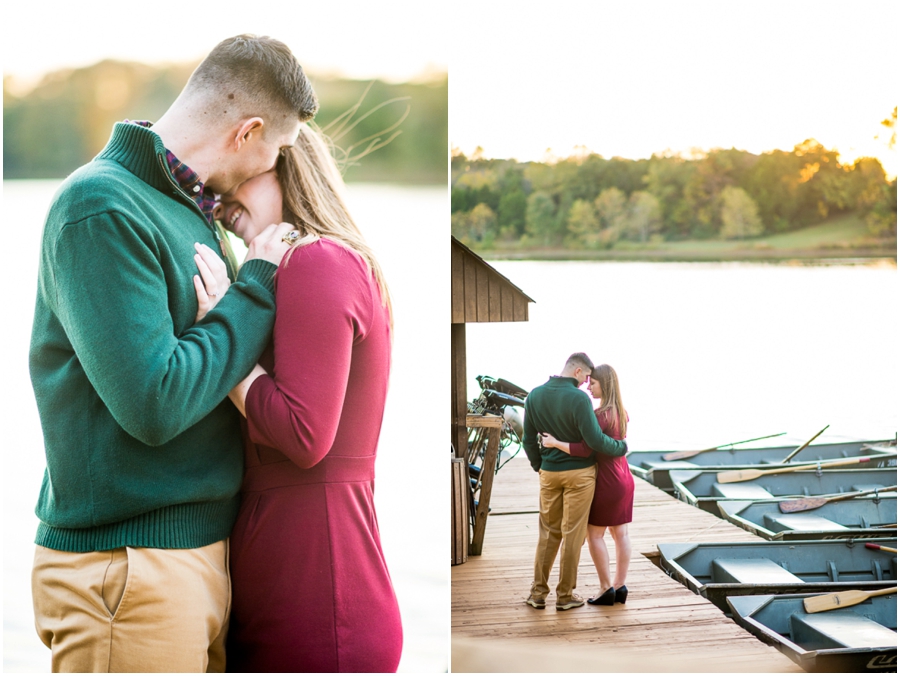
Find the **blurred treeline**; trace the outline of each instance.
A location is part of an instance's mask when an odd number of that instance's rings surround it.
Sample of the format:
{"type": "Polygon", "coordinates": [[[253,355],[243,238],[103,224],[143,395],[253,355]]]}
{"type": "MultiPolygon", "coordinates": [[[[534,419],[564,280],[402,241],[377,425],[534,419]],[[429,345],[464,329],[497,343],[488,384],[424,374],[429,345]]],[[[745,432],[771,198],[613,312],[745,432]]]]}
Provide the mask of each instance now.
{"type": "MultiPolygon", "coordinates": [[[[85,68],[48,73],[36,87],[23,96],[15,96],[4,77],[3,108],[4,132],[3,155],[4,178],[61,178],[96,155],[107,143],[113,124],[124,119],[156,121],[178,95],[197,63],[158,66],[107,60],[85,68]]],[[[447,184],[447,79],[445,74],[434,82],[394,84],[317,77],[310,75],[321,104],[315,123],[323,127],[356,104],[371,85],[354,118],[360,122],[335,144],[355,156],[369,144],[351,147],[370,136],[387,141],[393,131],[383,133],[403,117],[408,105],[410,114],[399,124],[400,134],[389,143],[345,168],[347,181],[447,184]],[[409,97],[384,106],[362,119],[366,113],[391,99],[409,97]]]]}
{"type": "MultiPolygon", "coordinates": [[[[645,160],[607,159],[595,154],[584,154],[551,163],[519,163],[515,161],[468,157],[454,150],[451,162],[451,219],[453,235],[480,250],[497,246],[533,249],[552,247],[607,249],[622,241],[659,242],[718,238],[741,239],[796,230],[839,214],[856,213],[864,220],[872,237],[897,238],[897,180],[888,181],[879,160],[866,157],[841,165],[836,154],[810,138],[789,151],[776,150],[758,155],[736,149],[714,150],[689,158],[656,155],[645,160]]],[[[883,125],[893,130],[896,123],[896,111],[883,125]]]]}

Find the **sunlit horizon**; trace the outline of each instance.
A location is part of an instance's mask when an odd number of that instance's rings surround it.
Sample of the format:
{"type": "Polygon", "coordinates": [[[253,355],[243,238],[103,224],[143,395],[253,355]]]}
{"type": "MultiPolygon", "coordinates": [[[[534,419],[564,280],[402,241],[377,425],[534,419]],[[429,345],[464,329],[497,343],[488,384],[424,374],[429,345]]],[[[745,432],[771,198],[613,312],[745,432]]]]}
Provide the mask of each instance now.
{"type": "Polygon", "coordinates": [[[222,0],[191,19],[173,13],[170,19],[152,16],[159,9],[134,7],[146,15],[147,29],[135,28],[122,12],[124,6],[111,0],[87,0],[83,2],[55,5],[50,12],[44,3],[16,3],[4,8],[3,49],[3,74],[17,93],[29,90],[46,74],[59,70],[83,68],[107,59],[134,61],[150,65],[198,62],[221,40],[242,33],[268,35],[287,43],[305,70],[315,76],[364,80],[379,79],[393,83],[423,80],[448,71],[449,38],[441,24],[422,13],[420,5],[409,0],[389,0],[376,6],[356,1],[339,10],[326,4],[286,3],[275,0],[258,0],[251,6],[231,0],[222,0]],[[29,25],[40,30],[22,30],[29,25]]]}
{"type": "MultiPolygon", "coordinates": [[[[843,2],[799,0],[790,4],[768,0],[726,3],[711,0],[677,3],[646,0],[629,3],[560,0],[551,14],[515,13],[495,5],[477,5],[479,48],[455,52],[451,66],[452,97],[450,143],[468,156],[481,146],[483,157],[535,161],[568,157],[586,150],[607,158],[646,159],[657,153],[681,155],[733,147],[759,155],[776,149],[788,151],[810,138],[839,153],[843,165],[862,157],[876,157],[891,177],[898,175],[897,152],[888,148],[889,130],[881,125],[897,104],[896,87],[890,86],[895,56],[894,28],[900,19],[900,3],[880,0],[850,6],[843,2]]],[[[468,22],[477,7],[471,0],[464,0],[455,13],[461,19],[456,31],[475,31],[468,22]]]]}
{"type": "Polygon", "coordinates": [[[634,153],[628,154],[616,153],[608,154],[583,145],[572,146],[567,152],[548,147],[538,154],[522,156],[500,152],[492,152],[492,147],[478,144],[469,148],[462,148],[451,141],[451,150],[452,154],[461,153],[471,159],[477,158],[484,159],[511,160],[522,163],[535,162],[552,164],[558,162],[593,154],[607,159],[646,160],[654,156],[683,158],[687,160],[699,158],[717,150],[737,149],[757,156],[775,151],[793,152],[794,148],[810,138],[819,143],[828,150],[837,152],[839,162],[843,165],[851,165],[859,158],[878,158],[889,180],[896,178],[898,162],[896,150],[888,149],[886,140],[890,135],[889,130],[882,128],[879,139],[874,139],[875,143],[866,145],[868,151],[853,147],[843,152],[838,148],[811,137],[804,138],[789,146],[758,149],[743,148],[734,146],[718,146],[706,148],[694,147],[683,149],[667,148],[645,154],[634,153]]]}

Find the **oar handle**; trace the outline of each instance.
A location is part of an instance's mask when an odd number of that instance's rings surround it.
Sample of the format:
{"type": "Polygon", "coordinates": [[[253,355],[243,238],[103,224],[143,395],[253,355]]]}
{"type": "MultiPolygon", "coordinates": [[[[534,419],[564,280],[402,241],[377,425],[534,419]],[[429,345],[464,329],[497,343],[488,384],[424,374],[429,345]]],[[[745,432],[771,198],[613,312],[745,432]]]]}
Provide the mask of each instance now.
{"type": "Polygon", "coordinates": [[[784,432],[780,433],[760,437],[721,445],[714,447],[691,451],[681,451],[669,453],[662,456],[663,461],[670,461],[693,457],[698,454],[717,450],[721,450],[738,445],[754,441],[767,439],[787,434],[784,432]]]}
{"type": "Polygon", "coordinates": [[[899,588],[895,587],[878,590],[870,592],[870,596],[876,596],[889,595],[897,592],[899,588]]]}
{"type": "Polygon", "coordinates": [[[835,496],[828,497],[827,501],[838,501],[875,493],[896,491],[897,485],[888,487],[871,489],[853,492],[835,496]]]}
{"type": "Polygon", "coordinates": [[[792,458],[805,448],[814,440],[824,432],[831,424],[827,425],[821,430],[803,444],[790,453],[787,457],[782,460],[781,463],[786,463],[792,458]]]}
{"type": "Polygon", "coordinates": [[[755,438],[721,445],[709,450],[721,449],[727,447],[734,446],[755,441],[767,439],[784,435],[787,433],[783,432],[782,433],[778,433],[755,438]]]}
{"type": "Polygon", "coordinates": [[[866,548],[877,550],[882,550],[894,553],[898,552],[896,548],[889,547],[881,545],[874,543],[868,542],[864,544],[866,548]]]}
{"type": "Polygon", "coordinates": [[[807,470],[808,469],[826,468],[836,466],[868,462],[870,458],[855,458],[851,459],[843,460],[828,463],[822,462],[812,464],[766,470],[762,470],[766,473],[777,473],[789,471],[807,470]]]}

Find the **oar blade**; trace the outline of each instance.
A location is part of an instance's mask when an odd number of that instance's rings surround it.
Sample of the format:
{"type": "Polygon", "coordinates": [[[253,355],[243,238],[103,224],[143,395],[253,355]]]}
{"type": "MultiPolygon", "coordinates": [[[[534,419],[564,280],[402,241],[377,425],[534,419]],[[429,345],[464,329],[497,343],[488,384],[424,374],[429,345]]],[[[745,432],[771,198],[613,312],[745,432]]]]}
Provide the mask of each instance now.
{"type": "Polygon", "coordinates": [[[850,590],[810,597],[803,600],[803,604],[807,613],[817,613],[852,606],[863,602],[869,598],[870,594],[866,592],[857,590],[850,590]]]}
{"type": "Polygon", "coordinates": [[[825,498],[804,498],[792,500],[779,502],[779,508],[782,513],[792,513],[812,510],[820,507],[830,502],[825,498]]]}
{"type": "Polygon", "coordinates": [[[674,452],[668,453],[662,456],[663,461],[670,461],[684,459],[688,458],[693,457],[705,451],[702,450],[697,450],[695,451],[688,451],[674,452]]]}
{"type": "Polygon", "coordinates": [[[758,478],[764,474],[761,470],[747,469],[743,470],[734,470],[721,472],[716,475],[716,479],[718,483],[734,483],[752,480],[758,478]]]}

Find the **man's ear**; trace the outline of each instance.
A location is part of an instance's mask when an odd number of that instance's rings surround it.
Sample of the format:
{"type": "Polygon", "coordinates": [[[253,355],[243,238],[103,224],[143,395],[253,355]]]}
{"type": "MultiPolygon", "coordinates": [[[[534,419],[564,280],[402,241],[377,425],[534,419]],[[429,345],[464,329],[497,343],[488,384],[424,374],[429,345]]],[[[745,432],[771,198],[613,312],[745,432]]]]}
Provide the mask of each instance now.
{"type": "Polygon", "coordinates": [[[240,125],[236,130],[233,142],[234,151],[239,151],[243,145],[251,139],[254,134],[261,134],[264,123],[262,117],[253,117],[242,121],[240,125]]]}

